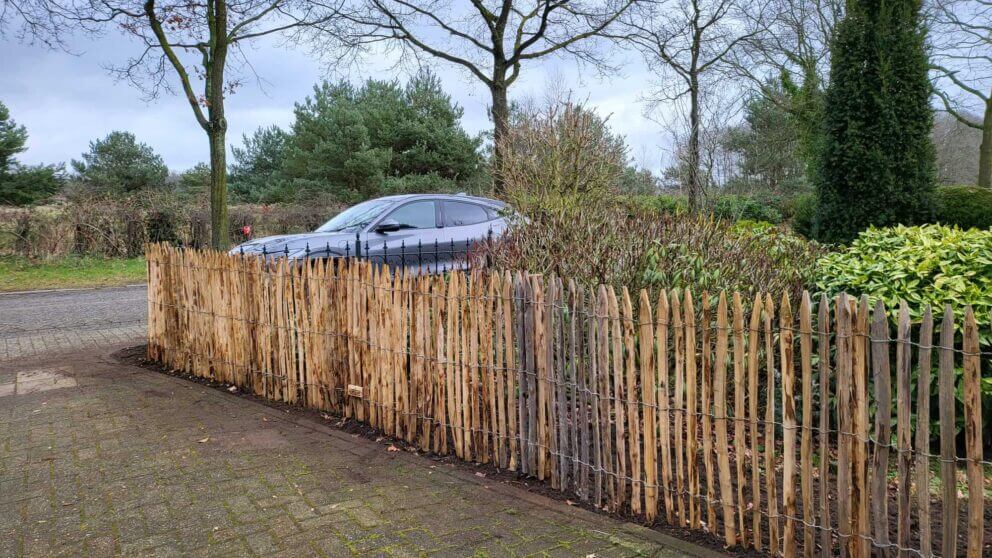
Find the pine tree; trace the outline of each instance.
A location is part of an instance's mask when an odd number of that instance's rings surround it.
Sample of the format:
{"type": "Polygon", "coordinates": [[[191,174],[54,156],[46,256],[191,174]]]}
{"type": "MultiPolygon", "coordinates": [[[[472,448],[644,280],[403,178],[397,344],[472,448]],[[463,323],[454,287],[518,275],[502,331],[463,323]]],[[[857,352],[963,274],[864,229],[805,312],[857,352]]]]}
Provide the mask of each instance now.
{"type": "Polygon", "coordinates": [[[818,191],[819,204],[814,232],[817,238],[830,242],[847,242],[870,225],[883,226],[924,222],[932,217],[935,180],[935,155],[929,134],[932,126],[933,112],[930,103],[931,88],[927,75],[928,61],[925,46],[925,29],[921,22],[919,1],[915,0],[851,0],[846,18],[837,26],[832,47],[831,76],[824,103],[824,138],[819,156],[818,191]]]}

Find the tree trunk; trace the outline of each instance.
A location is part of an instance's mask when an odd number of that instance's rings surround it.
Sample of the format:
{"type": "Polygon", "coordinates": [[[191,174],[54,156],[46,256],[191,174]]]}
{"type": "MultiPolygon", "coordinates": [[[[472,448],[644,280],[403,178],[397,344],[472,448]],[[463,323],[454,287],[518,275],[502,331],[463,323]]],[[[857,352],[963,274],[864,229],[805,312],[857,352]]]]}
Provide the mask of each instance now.
{"type": "Polygon", "coordinates": [[[693,77],[690,84],[690,125],[688,145],[687,193],[689,209],[695,211],[700,210],[702,203],[702,186],[700,178],[700,149],[699,126],[700,117],[699,98],[699,89],[697,80],[693,77]]]}
{"type": "Polygon", "coordinates": [[[992,95],[986,104],[983,121],[982,136],[979,153],[979,163],[978,186],[985,188],[992,188],[992,95]]]}
{"type": "Polygon", "coordinates": [[[501,73],[497,70],[494,74],[494,78],[490,89],[492,100],[491,112],[494,126],[493,143],[493,157],[492,164],[494,185],[493,186],[495,197],[502,197],[506,192],[506,185],[501,175],[500,168],[504,155],[504,144],[509,128],[508,86],[505,82],[505,72],[501,73]]]}
{"type": "Polygon", "coordinates": [[[227,19],[226,0],[214,0],[215,12],[211,30],[212,52],[208,67],[208,79],[207,99],[209,122],[208,134],[210,153],[211,247],[217,250],[227,250],[230,246],[228,220],[226,170],[226,139],[227,125],[224,102],[226,57],[228,52],[227,19]]]}
{"type": "Polygon", "coordinates": [[[226,122],[223,128],[213,130],[208,133],[210,148],[210,198],[211,220],[211,247],[218,250],[227,250],[230,246],[228,221],[226,169],[226,122]]]}

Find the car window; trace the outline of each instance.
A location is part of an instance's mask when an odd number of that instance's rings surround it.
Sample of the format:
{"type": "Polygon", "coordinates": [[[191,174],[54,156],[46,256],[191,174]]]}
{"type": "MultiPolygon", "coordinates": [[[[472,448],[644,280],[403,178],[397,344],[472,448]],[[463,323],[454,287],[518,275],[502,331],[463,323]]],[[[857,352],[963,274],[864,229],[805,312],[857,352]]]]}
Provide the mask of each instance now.
{"type": "Polygon", "coordinates": [[[462,226],[476,224],[488,221],[490,217],[485,208],[479,205],[470,203],[444,201],[444,226],[462,226]]]}
{"type": "Polygon", "coordinates": [[[388,207],[394,203],[392,200],[376,199],[367,201],[356,205],[342,212],[317,229],[316,232],[354,232],[359,230],[370,223],[377,217],[388,207]]]}
{"type": "Polygon", "coordinates": [[[386,218],[394,220],[404,228],[421,229],[432,228],[436,228],[436,222],[435,203],[432,201],[418,201],[406,204],[389,214],[386,218]]]}

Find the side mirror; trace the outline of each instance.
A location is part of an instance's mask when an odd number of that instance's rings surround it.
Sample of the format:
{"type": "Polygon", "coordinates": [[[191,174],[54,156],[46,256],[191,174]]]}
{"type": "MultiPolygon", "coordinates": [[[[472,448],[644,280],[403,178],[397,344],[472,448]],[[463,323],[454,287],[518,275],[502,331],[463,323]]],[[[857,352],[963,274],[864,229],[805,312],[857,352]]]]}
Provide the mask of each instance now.
{"type": "Polygon", "coordinates": [[[375,232],[380,233],[394,232],[400,230],[401,226],[400,223],[393,219],[385,219],[378,224],[375,229],[375,232]]]}

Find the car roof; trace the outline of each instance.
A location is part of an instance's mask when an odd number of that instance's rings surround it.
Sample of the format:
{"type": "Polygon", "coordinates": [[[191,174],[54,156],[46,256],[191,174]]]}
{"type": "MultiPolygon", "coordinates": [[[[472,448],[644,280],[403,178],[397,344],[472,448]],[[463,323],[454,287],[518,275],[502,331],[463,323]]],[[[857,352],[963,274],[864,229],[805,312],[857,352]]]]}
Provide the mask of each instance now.
{"type": "Polygon", "coordinates": [[[461,201],[468,201],[501,208],[505,207],[505,202],[489,198],[464,194],[402,194],[398,195],[385,196],[378,199],[390,200],[398,202],[410,200],[422,199],[461,201]]]}

